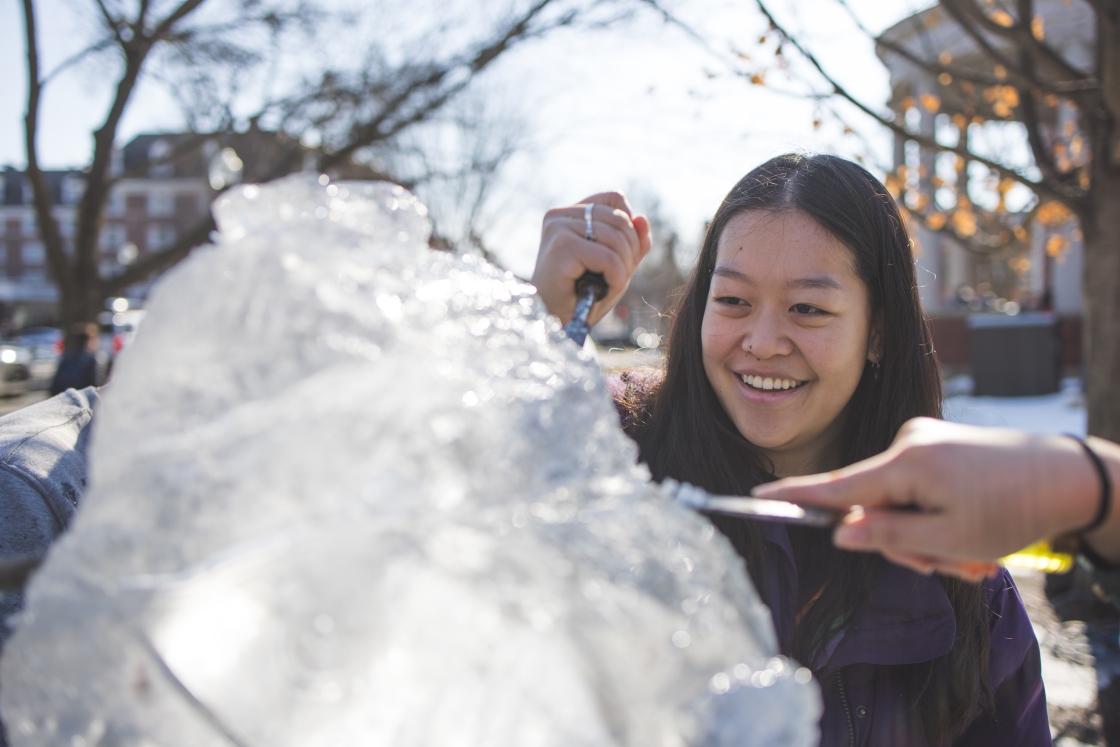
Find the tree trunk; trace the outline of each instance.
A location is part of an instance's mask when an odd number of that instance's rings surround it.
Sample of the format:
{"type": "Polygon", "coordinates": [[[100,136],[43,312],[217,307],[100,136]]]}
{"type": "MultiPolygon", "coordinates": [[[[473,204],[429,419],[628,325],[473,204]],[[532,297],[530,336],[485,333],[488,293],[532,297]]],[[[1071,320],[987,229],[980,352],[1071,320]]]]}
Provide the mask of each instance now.
{"type": "Polygon", "coordinates": [[[1089,217],[1083,222],[1084,244],[1084,314],[1083,349],[1086,356],[1088,433],[1120,443],[1120,169],[1110,166],[1107,152],[1094,152],[1093,179],[1089,217]]]}
{"type": "Polygon", "coordinates": [[[105,299],[96,287],[89,287],[91,283],[74,283],[74,294],[68,294],[61,290],[61,284],[56,284],[60,289],[58,308],[59,319],[61,328],[65,331],[78,323],[96,322],[99,314],[105,310],[105,299]]]}

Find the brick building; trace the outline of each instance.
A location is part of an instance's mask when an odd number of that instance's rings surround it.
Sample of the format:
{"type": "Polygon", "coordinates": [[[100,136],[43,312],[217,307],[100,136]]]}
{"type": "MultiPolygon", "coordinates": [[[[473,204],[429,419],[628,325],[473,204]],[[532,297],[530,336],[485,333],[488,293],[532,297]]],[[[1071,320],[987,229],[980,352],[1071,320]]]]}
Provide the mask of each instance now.
{"type": "MultiPolygon", "coordinates": [[[[143,256],[166,249],[206,215],[215,192],[239,180],[258,181],[301,170],[305,151],[299,142],[279,133],[252,131],[209,136],[186,134],[142,134],[113,154],[112,175],[116,178],[104,211],[99,243],[101,276],[112,276],[143,256]]],[[[23,171],[5,166],[0,177],[0,320],[17,328],[54,323],[57,293],[38,229],[30,183],[23,171]]],[[[46,171],[55,206],[54,210],[67,249],[71,250],[77,209],[85,188],[85,175],[79,170],[46,171]]],[[[141,304],[151,283],[150,279],[129,289],[126,296],[141,304]]]]}

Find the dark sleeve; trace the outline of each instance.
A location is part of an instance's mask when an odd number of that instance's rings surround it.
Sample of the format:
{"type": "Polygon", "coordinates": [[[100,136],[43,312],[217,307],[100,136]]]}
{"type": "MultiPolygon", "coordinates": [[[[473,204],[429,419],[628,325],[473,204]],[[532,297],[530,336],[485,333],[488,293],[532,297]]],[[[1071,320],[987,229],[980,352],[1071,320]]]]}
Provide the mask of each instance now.
{"type": "Polygon", "coordinates": [[[81,386],[76,388],[83,388],[99,385],[98,376],[98,357],[92,354],[88,354],[83,366],[81,386]]]}
{"type": "Polygon", "coordinates": [[[1097,595],[1114,606],[1120,608],[1120,569],[1106,569],[1102,570],[1094,569],[1092,573],[1093,588],[1097,595]]]}
{"type": "Polygon", "coordinates": [[[1078,557],[1078,562],[1080,566],[1089,572],[1093,585],[1093,591],[1103,600],[1116,607],[1120,608],[1120,566],[1109,562],[1092,550],[1086,543],[1082,542],[1078,557]]]}
{"type": "Polygon", "coordinates": [[[982,713],[954,743],[954,747],[1052,747],[1041,667],[1040,651],[1032,626],[1010,574],[1004,569],[997,578],[986,581],[991,622],[988,684],[992,694],[991,712],[982,713]]]}
{"type": "Polygon", "coordinates": [[[64,363],[64,357],[59,357],[57,364],[56,369],[52,377],[52,380],[49,389],[49,394],[53,397],[61,393],[65,388],[62,384],[63,369],[64,363]]]}

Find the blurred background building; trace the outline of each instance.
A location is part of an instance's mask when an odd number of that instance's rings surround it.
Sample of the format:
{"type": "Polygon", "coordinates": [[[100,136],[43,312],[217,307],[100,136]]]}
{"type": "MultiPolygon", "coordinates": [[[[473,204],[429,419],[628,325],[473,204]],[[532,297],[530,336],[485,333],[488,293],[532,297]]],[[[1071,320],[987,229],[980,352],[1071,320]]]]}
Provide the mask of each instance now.
{"type": "Polygon", "coordinates": [[[660,202],[651,196],[646,199],[646,212],[651,224],[652,242],[649,253],[639,267],[617,307],[592,329],[591,336],[599,344],[656,349],[662,345],[669,330],[671,311],[686,278],[686,272],[682,269],[681,238],[662,214],[660,202]]]}
{"type": "MultiPolygon", "coordinates": [[[[241,180],[247,172],[260,178],[289,173],[303,167],[303,147],[283,134],[253,130],[207,137],[183,133],[141,134],[115,152],[112,172],[115,179],[99,237],[101,274],[110,277],[141,258],[172,246],[180,236],[208,214],[210,202],[218,191],[241,180]]],[[[0,323],[11,329],[56,324],[58,295],[39,233],[30,183],[23,171],[6,166],[0,177],[0,323]]],[[[55,204],[55,212],[68,252],[71,248],[77,208],[85,190],[85,176],[80,170],[54,170],[45,172],[55,204]]],[[[125,295],[134,306],[142,304],[154,277],[129,288],[125,295]]]]}
{"type": "MultiPolygon", "coordinates": [[[[938,355],[949,374],[968,371],[973,358],[967,317],[974,314],[1001,314],[1012,316],[1036,311],[1052,315],[1056,328],[1063,373],[1077,376],[1081,365],[1083,240],[1080,231],[1046,205],[1035,200],[1016,204],[1017,188],[991,177],[987,196],[994,204],[962,186],[970,180],[969,164],[952,154],[920,148],[917,141],[895,134],[894,172],[900,179],[901,202],[924,219],[911,223],[916,245],[916,266],[923,306],[933,320],[938,355]]],[[[960,89],[944,84],[933,71],[880,45],[876,51],[890,72],[890,105],[911,132],[950,144],[962,142],[993,157],[1005,156],[1024,137],[1018,123],[993,124],[1019,104],[1018,93],[1010,86],[994,86],[983,93],[987,108],[980,110],[960,99],[960,89]]],[[[991,68],[991,60],[939,5],[904,19],[883,32],[884,39],[957,67],[982,73],[991,68]]],[[[1062,0],[1036,0],[1035,12],[1046,19],[1045,40],[1075,66],[1089,68],[1095,51],[1095,17],[1090,5],[1062,0]]],[[[1053,119],[1042,128],[1053,135],[1074,130],[1076,111],[1057,105],[1053,119]]],[[[1070,160],[1087,159],[1088,153],[1069,152],[1070,160]]],[[[990,42],[998,48],[1002,41],[992,36],[990,42]]]]}

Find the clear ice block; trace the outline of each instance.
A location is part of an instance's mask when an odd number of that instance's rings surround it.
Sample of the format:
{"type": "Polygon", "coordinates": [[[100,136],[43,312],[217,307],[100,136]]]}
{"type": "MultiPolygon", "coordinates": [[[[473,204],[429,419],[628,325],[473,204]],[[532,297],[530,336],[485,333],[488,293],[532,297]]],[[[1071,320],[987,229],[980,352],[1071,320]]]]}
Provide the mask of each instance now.
{"type": "Polygon", "coordinates": [[[815,683],[777,652],[771,621],[731,547],[704,518],[670,500],[636,461],[636,446],[623,434],[596,364],[564,337],[528,285],[477,258],[431,251],[426,209],[399,186],[362,183],[328,184],[300,175],[266,186],[244,186],[223,195],[215,207],[221,236],[158,281],[141,334],[121,357],[94,426],[90,490],[75,521],[30,586],[24,615],[0,662],[0,707],[14,745],[183,745],[528,747],[816,744],[820,705],[815,683]]]}

